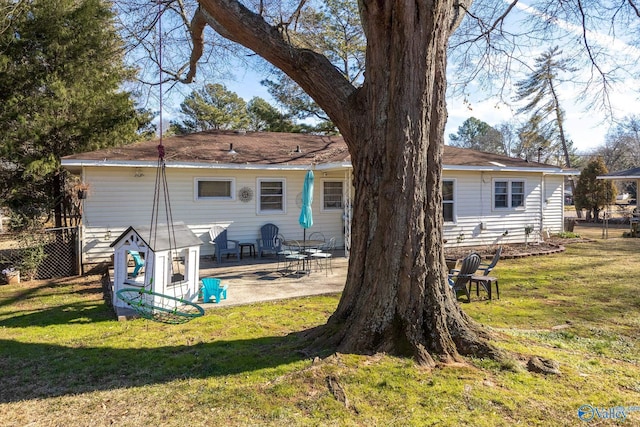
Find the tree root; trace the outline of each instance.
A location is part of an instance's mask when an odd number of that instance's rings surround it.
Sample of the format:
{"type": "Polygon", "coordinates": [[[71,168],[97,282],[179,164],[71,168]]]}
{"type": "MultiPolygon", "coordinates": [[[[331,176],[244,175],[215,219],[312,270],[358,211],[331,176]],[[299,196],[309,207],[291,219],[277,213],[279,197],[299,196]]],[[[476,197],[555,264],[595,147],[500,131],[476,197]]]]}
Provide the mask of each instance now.
{"type": "Polygon", "coordinates": [[[329,390],[336,399],[336,400],[340,402],[348,409],[354,410],[358,414],[357,408],[351,406],[351,405],[344,389],[335,376],[330,375],[326,377],[327,385],[329,390]]]}

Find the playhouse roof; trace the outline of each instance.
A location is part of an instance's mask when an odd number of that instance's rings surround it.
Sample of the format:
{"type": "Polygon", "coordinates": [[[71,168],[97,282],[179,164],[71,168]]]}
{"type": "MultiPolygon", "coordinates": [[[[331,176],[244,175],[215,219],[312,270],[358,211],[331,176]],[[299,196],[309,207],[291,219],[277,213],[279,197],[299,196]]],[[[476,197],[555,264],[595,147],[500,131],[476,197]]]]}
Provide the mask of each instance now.
{"type": "Polygon", "coordinates": [[[120,241],[128,236],[131,231],[135,232],[145,243],[152,251],[157,252],[172,249],[180,249],[189,247],[202,245],[204,243],[183,223],[177,223],[168,228],[167,224],[158,224],[153,236],[151,233],[151,226],[130,226],[109,246],[114,247],[118,245],[120,241]]]}

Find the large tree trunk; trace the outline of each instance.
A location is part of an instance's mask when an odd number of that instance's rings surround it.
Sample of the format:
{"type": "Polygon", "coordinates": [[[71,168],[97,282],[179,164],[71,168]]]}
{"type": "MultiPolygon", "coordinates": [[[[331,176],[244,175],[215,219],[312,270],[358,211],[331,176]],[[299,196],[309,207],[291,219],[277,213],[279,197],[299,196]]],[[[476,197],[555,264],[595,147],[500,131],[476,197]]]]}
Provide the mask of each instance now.
{"type": "Polygon", "coordinates": [[[370,353],[380,351],[413,356],[421,363],[431,365],[438,361],[458,361],[461,354],[499,355],[481,336],[481,328],[462,311],[448,285],[442,234],[441,165],[446,117],[445,94],[446,47],[449,35],[458,20],[453,15],[458,11],[455,0],[429,2],[381,1],[360,1],[361,15],[367,38],[367,63],[363,88],[355,89],[314,53],[289,47],[282,52],[282,38],[260,24],[261,19],[230,0],[200,0],[208,15],[207,22],[223,34],[254,50],[292,77],[324,109],[341,131],[351,153],[355,190],[351,256],[345,290],[338,307],[326,326],[315,331],[316,345],[329,346],[343,352],[370,353]],[[243,24],[242,32],[236,27],[243,24]]]}
{"type": "Polygon", "coordinates": [[[380,7],[370,4],[364,9],[368,40],[366,82],[361,90],[359,102],[368,106],[348,141],[352,151],[355,192],[351,255],[346,287],[337,310],[329,321],[328,329],[342,352],[369,352],[380,351],[410,354],[423,364],[434,364],[434,357],[446,361],[458,360],[460,354],[493,352],[479,336],[479,327],[463,313],[448,286],[442,233],[441,163],[446,119],[445,91],[446,49],[449,32],[450,13],[453,9],[449,1],[429,6],[424,3],[391,1],[380,7]]]}

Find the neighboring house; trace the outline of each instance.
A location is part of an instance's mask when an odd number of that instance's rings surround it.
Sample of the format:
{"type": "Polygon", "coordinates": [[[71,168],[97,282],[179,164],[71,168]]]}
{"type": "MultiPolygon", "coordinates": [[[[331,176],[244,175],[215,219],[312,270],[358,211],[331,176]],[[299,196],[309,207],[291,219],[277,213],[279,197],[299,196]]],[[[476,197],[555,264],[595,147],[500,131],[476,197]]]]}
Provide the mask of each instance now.
{"type": "MultiPolygon", "coordinates": [[[[227,227],[229,239],[255,243],[263,223],[275,223],[287,239],[302,239],[303,232],[298,223],[300,199],[306,169],[314,170],[313,227],[306,232],[320,231],[328,238],[336,236],[338,246],[348,246],[350,207],[352,196],[352,171],[348,149],[341,137],[278,133],[218,131],[164,138],[166,169],[173,220],[185,223],[203,242],[202,255],[213,254],[207,230],[215,224],[227,227]]],[[[443,187],[444,235],[450,245],[480,245],[525,242],[525,228],[530,227],[534,231],[526,238],[531,242],[546,234],[560,232],[563,228],[564,177],[576,173],[553,166],[476,151],[445,146],[443,161],[443,187]]],[[[158,157],[158,139],[128,146],[72,155],[62,158],[62,166],[81,177],[89,187],[87,198],[83,200],[83,220],[82,243],[84,264],[108,260],[112,254],[111,244],[128,226],[150,225],[158,157]]]]}
{"type": "Polygon", "coordinates": [[[620,171],[612,172],[602,176],[597,176],[597,179],[610,180],[620,182],[635,182],[636,194],[635,201],[628,193],[624,193],[621,195],[617,195],[616,204],[627,204],[632,203],[636,205],[636,213],[640,208],[640,197],[637,196],[640,188],[640,167],[634,167],[629,169],[620,171]]]}

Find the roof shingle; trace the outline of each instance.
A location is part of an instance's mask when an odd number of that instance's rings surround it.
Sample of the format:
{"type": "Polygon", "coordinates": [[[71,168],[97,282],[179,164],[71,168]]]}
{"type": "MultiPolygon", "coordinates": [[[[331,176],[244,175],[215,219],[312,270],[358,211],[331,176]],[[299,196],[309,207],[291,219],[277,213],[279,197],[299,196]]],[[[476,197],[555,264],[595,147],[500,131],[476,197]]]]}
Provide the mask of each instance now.
{"type": "MultiPolygon", "coordinates": [[[[347,147],[341,136],[325,136],[295,133],[246,132],[230,131],[206,131],[186,135],[165,137],[162,142],[165,148],[165,160],[169,162],[272,165],[305,165],[335,163],[350,163],[350,155],[347,147]]],[[[547,168],[557,167],[500,155],[449,146],[444,146],[443,166],[547,168]]],[[[70,155],[63,158],[63,164],[74,160],[83,161],[121,162],[126,161],[153,162],[157,161],[159,140],[151,140],[130,145],[70,155]]]]}

